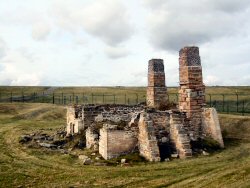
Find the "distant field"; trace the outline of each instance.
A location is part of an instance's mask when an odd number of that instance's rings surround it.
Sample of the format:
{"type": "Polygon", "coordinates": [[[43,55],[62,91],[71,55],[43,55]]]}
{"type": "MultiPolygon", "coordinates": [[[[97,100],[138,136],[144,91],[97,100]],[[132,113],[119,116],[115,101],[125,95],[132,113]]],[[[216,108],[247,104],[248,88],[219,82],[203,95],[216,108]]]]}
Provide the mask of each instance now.
{"type": "MultiPolygon", "coordinates": [[[[114,104],[112,103],[121,104],[127,104],[132,105],[146,101],[146,87],[125,87],[121,86],[113,87],[26,87],[18,87],[0,86],[0,102],[25,102],[65,104],[74,104],[72,103],[81,104],[114,104]]],[[[215,107],[219,112],[234,114],[250,114],[250,86],[233,87],[225,86],[216,86],[212,87],[206,87],[206,105],[215,107]]],[[[168,91],[169,101],[174,103],[178,103],[178,87],[168,87],[168,91]]]]}
{"type": "Polygon", "coordinates": [[[73,152],[85,152],[72,150],[71,154],[60,154],[56,152],[46,152],[39,149],[26,148],[18,142],[20,135],[37,131],[43,131],[48,133],[52,133],[58,128],[65,125],[65,108],[60,105],[33,103],[0,103],[0,187],[137,187],[231,187],[250,187],[250,118],[239,116],[221,114],[219,118],[222,126],[225,141],[226,149],[214,153],[208,156],[200,156],[185,160],[173,160],[169,162],[149,163],[134,163],[132,167],[110,166],[82,166],[73,152]]]}
{"type": "MultiPolygon", "coordinates": [[[[146,94],[146,87],[133,87],[117,86],[115,87],[53,87],[55,88],[54,92],[57,93],[97,93],[116,94],[131,93],[146,94]]],[[[209,86],[211,87],[206,87],[206,93],[209,94],[235,94],[236,92],[239,94],[250,94],[250,86],[209,86]]],[[[0,86],[0,93],[9,93],[11,92],[16,93],[20,93],[25,92],[23,93],[45,92],[51,87],[49,86],[36,86],[38,87],[32,86],[0,86]]],[[[177,93],[178,91],[178,87],[168,87],[168,92],[171,93],[177,93]]]]}

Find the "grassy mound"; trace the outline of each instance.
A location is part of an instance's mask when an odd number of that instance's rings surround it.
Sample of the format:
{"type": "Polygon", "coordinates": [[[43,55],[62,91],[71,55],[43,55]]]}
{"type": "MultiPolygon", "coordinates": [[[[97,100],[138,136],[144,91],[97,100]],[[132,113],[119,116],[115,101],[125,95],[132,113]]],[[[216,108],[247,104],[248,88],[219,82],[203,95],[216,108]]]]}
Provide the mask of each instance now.
{"type": "Polygon", "coordinates": [[[14,103],[10,104],[4,104],[0,106],[0,114],[13,115],[15,115],[11,118],[18,120],[22,120],[20,119],[27,120],[31,119],[34,120],[48,120],[63,119],[65,118],[66,110],[66,109],[60,106],[53,105],[49,104],[38,103],[34,104],[30,103],[31,104],[23,104],[14,103]]]}
{"type": "Polygon", "coordinates": [[[220,122],[223,135],[223,137],[224,137],[232,139],[237,139],[250,140],[250,117],[248,116],[244,116],[230,115],[220,114],[219,117],[220,122]]]}

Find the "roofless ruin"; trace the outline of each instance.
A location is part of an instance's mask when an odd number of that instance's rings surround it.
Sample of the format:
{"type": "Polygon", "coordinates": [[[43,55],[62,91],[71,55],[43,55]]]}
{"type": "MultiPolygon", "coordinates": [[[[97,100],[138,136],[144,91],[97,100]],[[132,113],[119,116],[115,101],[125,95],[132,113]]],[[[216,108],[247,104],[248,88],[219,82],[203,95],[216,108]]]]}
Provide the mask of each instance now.
{"type": "Polygon", "coordinates": [[[148,63],[148,76],[147,99],[146,105],[139,104],[134,106],[122,105],[81,105],[68,107],[67,112],[67,134],[77,134],[81,132],[86,133],[86,147],[98,150],[104,159],[109,159],[133,152],[137,152],[149,161],[159,161],[165,159],[170,154],[176,154],[181,158],[192,157],[192,143],[200,141],[207,138],[217,141],[221,147],[224,147],[220,126],[215,108],[205,108],[205,87],[203,83],[201,62],[198,47],[184,47],[179,52],[179,79],[180,83],[179,92],[179,104],[175,107],[170,105],[168,101],[167,88],[165,84],[165,79],[164,64],[162,59],[151,59],[148,63]]]}

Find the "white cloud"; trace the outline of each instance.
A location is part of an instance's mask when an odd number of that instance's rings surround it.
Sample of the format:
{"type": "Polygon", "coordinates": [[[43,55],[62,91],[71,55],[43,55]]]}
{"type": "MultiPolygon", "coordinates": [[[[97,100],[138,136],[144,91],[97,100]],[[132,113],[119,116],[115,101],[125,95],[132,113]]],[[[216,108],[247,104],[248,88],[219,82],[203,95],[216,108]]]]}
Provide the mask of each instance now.
{"type": "Polygon", "coordinates": [[[206,85],[210,85],[215,86],[213,85],[218,85],[219,81],[219,78],[217,76],[211,75],[207,75],[204,79],[205,86],[206,85]]]}
{"type": "Polygon", "coordinates": [[[24,49],[20,49],[18,50],[14,50],[10,51],[10,50],[6,52],[6,56],[2,59],[1,63],[0,76],[0,85],[6,85],[4,84],[11,85],[19,85],[36,86],[41,84],[42,76],[42,71],[37,69],[35,64],[34,64],[32,55],[25,50],[24,49]]]}
{"type": "Polygon", "coordinates": [[[161,0],[145,0],[147,6],[150,5],[148,22],[151,32],[151,42],[155,47],[167,50],[178,50],[182,47],[188,45],[200,45],[217,39],[221,37],[236,35],[245,31],[248,21],[246,9],[250,6],[250,1],[245,0],[241,1],[224,0],[220,1],[214,0],[180,0],[182,1],[168,0],[165,1],[161,0]]]}
{"type": "Polygon", "coordinates": [[[15,78],[11,81],[10,85],[15,86],[37,86],[41,84],[40,79],[40,77],[35,73],[31,73],[33,74],[28,74],[20,75],[20,76],[15,78]]]}
{"type": "Polygon", "coordinates": [[[56,18],[56,22],[59,26],[72,32],[75,32],[82,28],[91,35],[96,37],[100,39],[104,42],[109,45],[116,45],[121,43],[129,39],[132,34],[133,29],[129,21],[129,17],[127,13],[126,8],[121,2],[123,2],[119,0],[104,0],[100,1],[92,1],[88,3],[82,3],[82,1],[74,1],[74,3],[71,1],[58,1],[54,5],[52,12],[56,18]]]}
{"type": "Polygon", "coordinates": [[[0,59],[4,57],[6,52],[6,45],[5,41],[0,38],[0,59]]]}
{"type": "Polygon", "coordinates": [[[108,46],[105,48],[105,52],[109,58],[114,59],[121,58],[127,56],[129,53],[127,49],[122,47],[117,47],[119,46],[115,47],[112,47],[108,46]]]}
{"type": "Polygon", "coordinates": [[[42,40],[46,39],[46,38],[49,34],[51,29],[49,24],[45,22],[37,22],[33,24],[32,31],[32,35],[33,39],[38,40],[42,40]]]}

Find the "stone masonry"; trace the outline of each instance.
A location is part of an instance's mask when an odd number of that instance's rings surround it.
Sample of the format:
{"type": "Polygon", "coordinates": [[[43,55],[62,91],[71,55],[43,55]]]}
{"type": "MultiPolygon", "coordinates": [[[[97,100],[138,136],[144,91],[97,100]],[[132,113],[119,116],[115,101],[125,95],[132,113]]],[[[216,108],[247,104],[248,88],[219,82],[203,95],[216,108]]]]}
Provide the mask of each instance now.
{"type": "Polygon", "coordinates": [[[100,128],[100,137],[99,148],[99,152],[103,157],[105,160],[113,158],[126,154],[131,153],[136,150],[137,144],[137,136],[134,132],[130,131],[120,130],[115,130],[116,126],[109,125],[105,124],[101,130],[100,128]]]}
{"type": "Polygon", "coordinates": [[[202,119],[203,123],[202,122],[203,127],[202,132],[205,137],[208,136],[212,138],[217,141],[222,148],[224,148],[224,144],[221,132],[220,124],[219,121],[216,109],[214,108],[204,108],[203,111],[202,115],[202,119]]]}
{"type": "Polygon", "coordinates": [[[205,87],[203,83],[202,74],[202,70],[198,47],[183,47],[179,52],[179,77],[180,81],[179,96],[179,108],[181,112],[186,112],[188,120],[190,121],[189,131],[191,136],[194,140],[201,136],[202,132],[201,128],[202,124],[202,108],[205,103],[205,87]]]}
{"type": "Polygon", "coordinates": [[[149,117],[147,113],[141,113],[141,115],[139,123],[139,133],[138,137],[139,143],[139,150],[141,155],[146,159],[150,161],[160,161],[160,152],[158,147],[158,143],[155,135],[155,131],[154,127],[153,122],[149,117]]]}
{"type": "Polygon", "coordinates": [[[167,89],[165,85],[165,76],[163,60],[161,59],[151,59],[148,63],[148,78],[147,97],[147,106],[157,108],[157,109],[161,107],[162,105],[166,105],[167,103],[167,89]]]}

